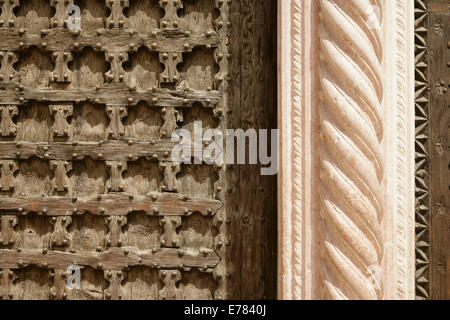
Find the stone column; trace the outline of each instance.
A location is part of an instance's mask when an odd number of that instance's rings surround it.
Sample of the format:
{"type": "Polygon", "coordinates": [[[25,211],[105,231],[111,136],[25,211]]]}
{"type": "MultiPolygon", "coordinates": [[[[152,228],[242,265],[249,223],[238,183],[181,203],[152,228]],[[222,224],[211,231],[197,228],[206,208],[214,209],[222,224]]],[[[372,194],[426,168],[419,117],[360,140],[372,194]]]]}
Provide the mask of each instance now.
{"type": "Polygon", "coordinates": [[[279,213],[279,254],[278,295],[280,299],[414,299],[414,2],[407,0],[279,0],[279,126],[280,130],[279,213]]]}

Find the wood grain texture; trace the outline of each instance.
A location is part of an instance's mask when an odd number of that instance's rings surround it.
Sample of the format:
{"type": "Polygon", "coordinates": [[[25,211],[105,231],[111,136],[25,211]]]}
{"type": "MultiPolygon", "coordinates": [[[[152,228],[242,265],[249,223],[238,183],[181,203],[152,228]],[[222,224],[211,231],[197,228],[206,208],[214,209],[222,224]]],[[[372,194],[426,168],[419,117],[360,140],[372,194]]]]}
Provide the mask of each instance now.
{"type": "MultiPolygon", "coordinates": [[[[449,151],[450,137],[450,95],[449,91],[450,85],[450,16],[447,7],[442,7],[443,11],[433,10],[428,17],[428,57],[429,113],[429,172],[429,220],[431,229],[430,242],[430,263],[429,267],[430,277],[429,281],[430,298],[434,300],[448,299],[448,272],[447,261],[449,256],[450,228],[449,208],[450,198],[450,155],[449,151]]],[[[445,5],[450,5],[450,1],[430,1],[429,6],[436,4],[445,5]]]]}
{"type": "MultiPolygon", "coordinates": [[[[233,262],[228,271],[231,298],[240,299],[274,299],[276,294],[276,236],[277,232],[276,203],[277,190],[275,176],[261,176],[260,166],[250,165],[235,165],[226,170],[229,184],[225,194],[228,223],[230,229],[229,238],[219,240],[227,253],[227,259],[233,262]],[[229,242],[229,248],[225,245],[229,242]]],[[[224,108],[224,114],[228,113],[227,128],[241,128],[245,131],[250,128],[261,129],[277,128],[276,106],[277,92],[276,80],[274,76],[277,72],[276,57],[276,21],[277,3],[273,1],[260,1],[245,0],[235,1],[230,5],[231,39],[241,39],[238,43],[232,42],[228,49],[232,57],[229,61],[230,81],[228,91],[230,93],[228,109],[224,108]]],[[[225,69],[220,71],[226,79],[225,69]]],[[[225,64],[225,58],[221,62],[225,64]]]]}
{"type": "Polygon", "coordinates": [[[170,152],[176,143],[170,140],[173,131],[182,127],[192,132],[194,121],[202,120],[205,128],[227,129],[229,115],[237,111],[232,125],[238,126],[241,109],[255,116],[255,128],[265,128],[274,121],[275,39],[265,36],[275,23],[275,13],[258,2],[249,1],[246,6],[256,18],[261,12],[268,17],[257,22],[266,29],[254,29],[259,34],[253,39],[248,32],[242,37],[234,25],[249,25],[244,16],[231,13],[239,12],[240,3],[218,0],[213,1],[173,0],[167,1],[15,0],[1,1],[0,36],[0,106],[1,110],[0,165],[0,207],[1,227],[0,240],[1,297],[7,299],[196,299],[261,298],[274,296],[275,224],[262,228],[275,218],[274,201],[274,180],[259,181],[252,176],[260,171],[255,167],[250,175],[228,174],[227,166],[179,165],[171,162],[170,152]],[[243,48],[241,37],[251,43],[253,52],[258,52],[259,43],[264,42],[264,51],[254,68],[245,69],[246,82],[241,84],[249,94],[242,97],[231,81],[240,77],[240,52],[243,48]],[[64,285],[68,275],[66,268],[72,265],[81,266],[81,289],[70,290],[64,285]],[[66,9],[71,4],[79,5],[81,12],[81,29],[69,30],[66,9]],[[248,227],[245,237],[237,226],[242,214],[258,220],[258,227],[248,227]],[[241,265],[245,273],[253,276],[239,287],[236,282],[241,265]],[[268,202],[254,201],[252,190],[265,187],[258,196],[268,202]],[[259,70],[261,81],[251,82],[254,70],[259,70]],[[263,104],[257,107],[249,102],[254,98],[263,104]],[[236,215],[237,204],[245,204],[236,215]],[[239,250],[230,244],[240,243],[239,250]]]}

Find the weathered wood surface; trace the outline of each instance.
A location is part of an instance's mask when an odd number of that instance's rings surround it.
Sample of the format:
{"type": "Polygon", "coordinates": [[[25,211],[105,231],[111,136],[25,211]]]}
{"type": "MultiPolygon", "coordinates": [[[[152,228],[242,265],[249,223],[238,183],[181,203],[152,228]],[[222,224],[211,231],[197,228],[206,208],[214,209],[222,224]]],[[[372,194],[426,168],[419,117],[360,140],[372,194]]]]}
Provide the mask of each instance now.
{"type": "Polygon", "coordinates": [[[109,194],[101,194],[90,197],[59,197],[55,196],[43,197],[0,198],[0,215],[3,213],[12,214],[14,210],[17,214],[24,215],[30,213],[38,213],[50,216],[64,216],[88,213],[95,215],[125,215],[135,212],[143,212],[149,215],[161,216],[182,215],[187,216],[197,213],[206,216],[214,215],[222,206],[221,202],[216,200],[200,199],[190,199],[189,197],[173,193],[160,193],[148,194],[148,196],[135,196],[124,193],[113,193],[109,194]]]}
{"type": "Polygon", "coordinates": [[[154,107],[177,107],[190,108],[194,103],[199,102],[206,108],[215,108],[220,100],[220,94],[216,91],[170,91],[164,89],[160,89],[144,91],[139,91],[131,90],[130,87],[122,84],[112,85],[100,85],[97,89],[85,90],[64,90],[42,89],[35,89],[23,88],[19,85],[13,86],[11,85],[0,91],[1,105],[12,105],[25,104],[31,100],[38,100],[52,102],[62,102],[70,100],[76,102],[91,102],[97,104],[101,104],[131,106],[135,106],[138,102],[143,101],[154,107]]]}
{"type": "Polygon", "coordinates": [[[276,179],[259,179],[259,167],[247,167],[196,165],[178,165],[171,162],[171,151],[176,142],[169,141],[173,131],[180,128],[188,129],[193,137],[193,121],[202,120],[204,129],[251,128],[271,128],[276,121],[275,0],[268,6],[252,1],[244,3],[217,0],[109,1],[16,0],[0,2],[0,96],[1,118],[0,157],[0,214],[2,225],[0,237],[0,297],[7,299],[188,299],[274,298],[275,292],[276,179]],[[69,290],[64,286],[69,265],[81,265],[81,290],[69,290]],[[81,29],[69,30],[66,8],[73,3],[81,8],[81,29]]]}
{"type": "Polygon", "coordinates": [[[70,31],[66,29],[42,29],[40,33],[30,33],[25,29],[23,34],[19,28],[4,28],[0,30],[2,41],[1,50],[17,51],[34,46],[50,51],[74,51],[81,50],[86,47],[91,47],[103,52],[114,51],[122,51],[124,52],[137,50],[140,47],[145,47],[154,52],[190,52],[194,47],[203,46],[217,47],[219,44],[219,38],[215,32],[207,34],[193,35],[186,36],[184,32],[177,33],[167,32],[158,29],[150,30],[147,34],[135,32],[132,34],[126,31],[115,29],[98,29],[93,32],[82,32],[78,35],[75,35],[70,31]]]}
{"type": "MultiPolygon", "coordinates": [[[[10,142],[0,142],[0,159],[28,159],[32,157],[36,157],[47,160],[61,160],[65,161],[76,160],[82,160],[88,157],[96,160],[111,161],[115,160],[120,161],[135,161],[142,157],[154,161],[161,160],[170,162],[172,148],[179,143],[168,139],[160,140],[150,140],[147,142],[136,141],[136,139],[127,139],[127,141],[107,140],[102,140],[99,142],[56,142],[48,143],[10,142]]],[[[191,147],[194,149],[194,142],[191,147]]]]}
{"type": "Polygon", "coordinates": [[[174,248],[162,248],[155,251],[149,250],[137,250],[134,248],[125,247],[121,248],[112,248],[99,253],[93,252],[74,253],[57,251],[48,251],[45,253],[41,250],[20,250],[22,251],[0,249],[0,269],[15,269],[33,265],[45,268],[60,269],[67,269],[70,265],[87,266],[100,269],[114,269],[118,270],[136,266],[143,266],[155,268],[202,268],[205,272],[209,268],[215,267],[219,261],[219,258],[213,250],[204,249],[197,252],[186,251],[182,252],[174,248]]]}
{"type": "Polygon", "coordinates": [[[450,256],[449,244],[450,240],[450,211],[449,207],[450,201],[450,154],[449,150],[450,140],[450,33],[450,14],[446,8],[450,5],[450,1],[439,1],[429,0],[431,12],[429,16],[428,55],[429,62],[428,71],[430,92],[429,119],[429,140],[430,144],[429,155],[429,172],[430,188],[429,192],[430,200],[431,230],[430,285],[431,299],[447,299],[450,286],[447,281],[450,271],[447,266],[447,261],[450,256]],[[442,12],[436,11],[436,4],[441,4],[447,4],[442,12]]]}

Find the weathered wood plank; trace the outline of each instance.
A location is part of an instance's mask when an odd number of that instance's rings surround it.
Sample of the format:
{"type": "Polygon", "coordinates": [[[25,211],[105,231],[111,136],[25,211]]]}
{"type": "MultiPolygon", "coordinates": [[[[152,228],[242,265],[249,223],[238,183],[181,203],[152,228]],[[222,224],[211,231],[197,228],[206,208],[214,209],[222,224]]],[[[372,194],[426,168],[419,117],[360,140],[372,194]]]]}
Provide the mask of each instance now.
{"type": "Polygon", "coordinates": [[[140,47],[146,47],[150,50],[156,52],[190,52],[193,48],[201,46],[216,47],[219,45],[219,38],[215,32],[207,34],[191,35],[185,32],[170,32],[157,29],[153,29],[148,33],[128,32],[118,29],[100,29],[95,32],[85,32],[81,31],[78,35],[67,29],[43,29],[40,34],[25,31],[22,35],[19,28],[0,28],[0,50],[8,50],[15,51],[27,49],[32,46],[36,46],[51,51],[72,51],[81,50],[86,47],[91,47],[104,52],[109,51],[131,51],[136,50],[140,47]]]}
{"type": "MultiPolygon", "coordinates": [[[[150,160],[160,160],[171,162],[171,153],[173,148],[177,143],[166,139],[146,142],[130,140],[126,141],[108,140],[97,143],[95,142],[64,142],[42,143],[16,142],[0,142],[0,159],[28,159],[31,157],[36,157],[47,160],[60,160],[65,161],[78,160],[82,160],[88,157],[96,160],[115,161],[135,161],[139,158],[144,157],[150,160]]],[[[191,147],[194,148],[194,143],[191,147]]]]}
{"type": "Polygon", "coordinates": [[[203,248],[199,251],[187,251],[183,252],[174,248],[164,248],[152,250],[139,250],[133,247],[125,247],[121,248],[112,248],[103,252],[85,252],[73,253],[58,251],[48,251],[44,254],[42,250],[34,250],[30,249],[21,251],[0,249],[0,269],[16,269],[25,267],[31,265],[43,268],[56,269],[65,269],[72,265],[76,265],[82,267],[89,267],[106,270],[110,269],[117,270],[122,270],[130,267],[141,266],[156,268],[181,268],[201,268],[204,272],[209,268],[214,268],[220,260],[216,253],[211,249],[203,248]]]}
{"type": "Polygon", "coordinates": [[[13,198],[4,198],[0,199],[0,214],[26,214],[31,212],[35,212],[50,216],[67,216],[76,214],[89,213],[95,215],[116,216],[129,214],[133,212],[144,212],[150,215],[160,216],[183,215],[188,216],[194,213],[199,213],[205,216],[214,215],[222,206],[221,202],[216,200],[198,199],[190,199],[179,194],[171,193],[157,193],[146,196],[133,196],[123,193],[112,193],[83,198],[55,197],[35,197],[13,198]]]}

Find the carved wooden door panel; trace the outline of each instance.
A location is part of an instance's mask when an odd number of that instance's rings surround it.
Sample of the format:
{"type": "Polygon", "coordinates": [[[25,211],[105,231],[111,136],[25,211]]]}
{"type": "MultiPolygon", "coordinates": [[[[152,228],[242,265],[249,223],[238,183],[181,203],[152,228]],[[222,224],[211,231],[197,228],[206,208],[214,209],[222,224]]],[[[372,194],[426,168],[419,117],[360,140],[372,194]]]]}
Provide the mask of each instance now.
{"type": "Polygon", "coordinates": [[[0,141],[0,299],[210,299],[274,297],[276,208],[275,178],[253,178],[259,168],[177,164],[171,161],[172,133],[177,127],[192,131],[194,121],[201,120],[204,128],[217,128],[222,131],[229,126],[267,128],[276,122],[275,41],[276,5],[250,1],[200,0],[2,0],[0,22],[0,141]],[[74,281],[74,286],[66,286],[68,278],[74,281]],[[81,273],[77,287],[77,267],[81,273]]]}
{"type": "Polygon", "coordinates": [[[450,154],[449,150],[450,142],[450,35],[450,1],[433,1],[429,3],[430,18],[429,23],[429,65],[430,101],[430,170],[431,189],[430,191],[431,211],[431,283],[431,299],[450,299],[450,272],[448,262],[450,258],[450,213],[449,209],[450,197],[450,154]]]}

